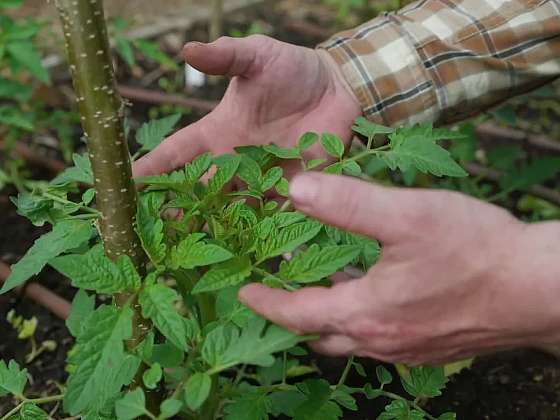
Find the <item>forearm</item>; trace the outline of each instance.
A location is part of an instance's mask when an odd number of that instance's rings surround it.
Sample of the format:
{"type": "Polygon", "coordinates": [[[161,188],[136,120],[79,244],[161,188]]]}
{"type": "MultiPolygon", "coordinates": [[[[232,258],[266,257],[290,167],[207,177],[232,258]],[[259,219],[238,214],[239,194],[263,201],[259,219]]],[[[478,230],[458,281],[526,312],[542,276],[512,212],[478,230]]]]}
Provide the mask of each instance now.
{"type": "Polygon", "coordinates": [[[467,118],[504,100],[542,85],[560,75],[560,11],[551,1],[516,0],[504,3],[496,10],[473,0],[462,1],[414,3],[398,12],[379,17],[353,30],[341,33],[321,45],[334,58],[361,104],[365,116],[376,122],[388,125],[398,125],[423,121],[432,121],[443,124],[467,118]]]}

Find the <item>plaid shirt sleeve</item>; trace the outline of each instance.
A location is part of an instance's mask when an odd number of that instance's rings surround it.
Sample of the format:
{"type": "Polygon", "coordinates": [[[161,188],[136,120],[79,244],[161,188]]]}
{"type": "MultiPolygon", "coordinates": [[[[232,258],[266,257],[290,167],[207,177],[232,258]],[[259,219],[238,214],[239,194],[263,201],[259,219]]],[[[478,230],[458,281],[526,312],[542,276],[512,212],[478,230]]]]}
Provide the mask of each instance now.
{"type": "Polygon", "coordinates": [[[560,76],[560,0],[420,0],[397,12],[387,13],[353,30],[340,33],[318,47],[328,51],[338,64],[361,104],[366,117],[378,123],[395,126],[429,121],[445,124],[467,118],[508,98],[535,88],[560,76]]]}

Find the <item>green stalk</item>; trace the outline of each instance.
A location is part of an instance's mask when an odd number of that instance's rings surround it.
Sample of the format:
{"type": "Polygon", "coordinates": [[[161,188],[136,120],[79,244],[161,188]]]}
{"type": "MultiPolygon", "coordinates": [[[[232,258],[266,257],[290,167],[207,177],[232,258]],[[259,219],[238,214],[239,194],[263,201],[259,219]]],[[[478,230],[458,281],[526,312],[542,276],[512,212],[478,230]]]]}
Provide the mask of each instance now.
{"type": "Polygon", "coordinates": [[[134,230],[134,223],[136,211],[136,192],[132,178],[130,158],[123,123],[123,103],[116,89],[104,17],[102,0],[56,0],[64,32],[69,65],[77,98],[83,128],[94,175],[98,209],[101,213],[100,228],[107,256],[114,259],[122,255],[130,256],[138,268],[144,264],[144,256],[140,242],[134,230]]]}
{"type": "Polygon", "coordinates": [[[223,35],[223,0],[212,0],[212,6],[210,23],[209,36],[211,42],[214,41],[223,35]]]}
{"type": "MultiPolygon", "coordinates": [[[[124,129],[124,106],[121,98],[117,91],[110,52],[102,0],[55,0],[63,29],[68,60],[94,177],[97,208],[100,212],[99,225],[106,255],[114,260],[123,255],[129,256],[140,273],[144,272],[146,257],[134,228],[136,213],[136,190],[132,177],[131,161],[124,129]]],[[[151,325],[142,318],[139,306],[132,298],[134,312],[133,323],[133,336],[127,343],[128,349],[133,349],[140,343],[151,325]]],[[[130,294],[125,293],[115,296],[119,306],[127,305],[131,300],[130,294]]],[[[156,404],[158,398],[153,391],[146,390],[149,408],[152,409],[151,399],[156,404]]],[[[142,365],[131,387],[140,386],[142,374],[146,367],[142,365]]]]}

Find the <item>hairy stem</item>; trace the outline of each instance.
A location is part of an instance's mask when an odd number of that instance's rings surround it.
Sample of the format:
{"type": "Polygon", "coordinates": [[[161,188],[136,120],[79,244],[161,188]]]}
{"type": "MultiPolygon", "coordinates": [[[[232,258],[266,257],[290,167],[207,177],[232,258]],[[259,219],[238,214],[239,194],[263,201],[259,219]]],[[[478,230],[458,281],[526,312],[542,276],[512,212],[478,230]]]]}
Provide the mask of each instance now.
{"type": "MultiPolygon", "coordinates": [[[[102,0],[56,0],[56,4],[62,24],[69,65],[93,172],[96,192],[96,205],[101,215],[99,221],[101,235],[107,256],[112,259],[125,255],[129,256],[138,270],[143,273],[146,257],[134,229],[136,213],[136,190],[132,177],[131,162],[124,129],[123,114],[124,106],[116,88],[114,73],[111,60],[102,0]]],[[[134,314],[133,323],[133,336],[127,343],[129,349],[136,347],[141,341],[151,326],[140,315],[140,309],[138,303],[133,303],[134,314]]],[[[116,296],[117,303],[122,306],[130,299],[130,294],[121,294],[116,296]]],[[[142,366],[132,386],[141,385],[142,366]]],[[[154,392],[148,392],[148,401],[152,398],[154,392]]]]}

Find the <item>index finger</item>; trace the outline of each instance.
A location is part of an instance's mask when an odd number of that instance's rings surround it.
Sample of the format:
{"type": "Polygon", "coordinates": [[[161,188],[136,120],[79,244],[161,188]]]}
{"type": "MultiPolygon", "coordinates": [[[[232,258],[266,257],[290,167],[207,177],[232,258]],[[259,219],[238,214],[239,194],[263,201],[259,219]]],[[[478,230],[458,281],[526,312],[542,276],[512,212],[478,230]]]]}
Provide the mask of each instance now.
{"type": "Polygon", "coordinates": [[[309,287],[293,292],[269,288],[261,284],[250,284],[241,289],[239,293],[239,300],[256,312],[271,321],[299,334],[324,334],[343,333],[346,320],[353,318],[353,313],[357,308],[356,281],[336,285],[331,288],[321,287],[309,287]]]}
{"type": "Polygon", "coordinates": [[[203,130],[206,118],[204,118],[178,131],[166,139],[152,151],[133,163],[133,177],[157,175],[169,172],[183,166],[199,155],[207,151],[208,139],[203,130]]]}

